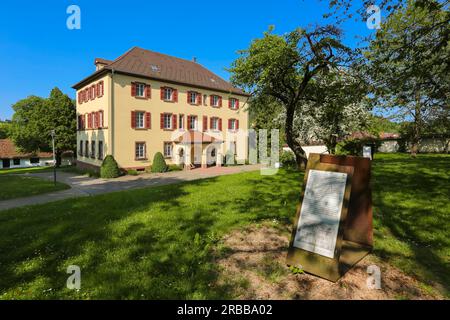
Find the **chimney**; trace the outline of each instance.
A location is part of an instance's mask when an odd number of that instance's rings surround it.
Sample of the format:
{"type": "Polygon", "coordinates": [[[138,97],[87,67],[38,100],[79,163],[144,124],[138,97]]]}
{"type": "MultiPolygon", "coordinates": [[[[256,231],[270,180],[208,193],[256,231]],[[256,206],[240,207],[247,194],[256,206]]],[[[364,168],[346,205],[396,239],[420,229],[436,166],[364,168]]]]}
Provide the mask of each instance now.
{"type": "Polygon", "coordinates": [[[100,70],[101,69],[105,66],[106,66],[111,63],[111,61],[104,59],[100,58],[96,58],[94,62],[94,63],[96,67],[96,71],[100,70]]]}
{"type": "Polygon", "coordinates": [[[197,63],[197,58],[195,57],[193,57],[192,61],[195,63],[197,63]]]}

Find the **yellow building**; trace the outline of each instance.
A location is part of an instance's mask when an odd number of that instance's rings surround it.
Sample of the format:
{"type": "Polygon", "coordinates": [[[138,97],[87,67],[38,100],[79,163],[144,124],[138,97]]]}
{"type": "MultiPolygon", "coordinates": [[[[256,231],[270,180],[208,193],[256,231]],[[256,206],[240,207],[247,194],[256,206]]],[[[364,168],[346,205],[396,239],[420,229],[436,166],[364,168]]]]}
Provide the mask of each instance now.
{"type": "Polygon", "coordinates": [[[78,166],[97,169],[106,155],[113,155],[121,168],[142,170],[150,166],[155,152],[161,152],[168,163],[184,165],[187,169],[196,166],[221,165],[225,155],[239,162],[245,161],[248,156],[248,143],[245,137],[248,126],[248,112],[244,108],[249,96],[205,68],[195,61],[189,61],[135,47],[113,61],[102,59],[95,59],[96,71],[72,87],[77,90],[77,107],[78,125],[77,138],[78,166]]]}

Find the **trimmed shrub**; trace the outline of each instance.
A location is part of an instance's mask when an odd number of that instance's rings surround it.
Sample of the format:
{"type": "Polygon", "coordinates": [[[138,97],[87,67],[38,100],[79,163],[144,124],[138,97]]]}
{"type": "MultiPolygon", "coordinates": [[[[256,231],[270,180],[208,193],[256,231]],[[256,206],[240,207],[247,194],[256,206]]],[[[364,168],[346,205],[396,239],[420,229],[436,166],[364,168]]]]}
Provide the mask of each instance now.
{"type": "Polygon", "coordinates": [[[154,156],[153,161],[151,168],[151,171],[154,173],[159,173],[166,172],[168,169],[168,167],[163,156],[161,152],[157,152],[154,156]]]}
{"type": "Polygon", "coordinates": [[[280,156],[280,162],[282,166],[282,167],[289,168],[295,168],[297,167],[296,160],[294,153],[289,151],[283,151],[281,155],[280,156]]]}
{"type": "Polygon", "coordinates": [[[127,174],[133,176],[137,176],[139,174],[137,170],[131,169],[127,171],[127,174]]]}
{"type": "Polygon", "coordinates": [[[120,170],[117,163],[112,155],[107,155],[104,159],[100,169],[100,177],[109,179],[110,178],[116,178],[120,176],[120,170]]]}

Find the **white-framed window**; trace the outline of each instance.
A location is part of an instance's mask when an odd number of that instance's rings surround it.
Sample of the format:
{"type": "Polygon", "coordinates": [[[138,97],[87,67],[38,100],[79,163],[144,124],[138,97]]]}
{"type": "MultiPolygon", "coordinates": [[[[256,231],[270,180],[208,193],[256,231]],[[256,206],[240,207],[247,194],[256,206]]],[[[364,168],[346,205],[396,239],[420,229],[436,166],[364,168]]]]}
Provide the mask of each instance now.
{"type": "Polygon", "coordinates": [[[103,160],[103,141],[98,141],[98,158],[99,160],[103,160]]]}
{"type": "Polygon", "coordinates": [[[219,130],[219,118],[214,117],[212,118],[211,119],[211,130],[219,130]]]}
{"type": "Polygon", "coordinates": [[[136,83],[136,96],[139,97],[144,97],[145,95],[145,84],[141,83],[136,83]]]}
{"type": "Polygon", "coordinates": [[[135,146],[135,155],[136,159],[145,159],[146,149],[145,143],[143,142],[136,142],[135,146]]]}
{"type": "Polygon", "coordinates": [[[163,128],[166,129],[172,129],[172,114],[164,114],[163,119],[163,128]]]}
{"type": "Polygon", "coordinates": [[[237,123],[236,119],[230,119],[230,125],[229,129],[234,130],[238,129],[237,128],[237,123]]]}
{"type": "Polygon", "coordinates": [[[173,89],[171,88],[164,88],[164,100],[171,101],[173,100],[173,89]]]}
{"type": "Polygon", "coordinates": [[[191,91],[190,94],[190,99],[189,103],[192,104],[197,104],[198,94],[199,93],[195,92],[191,91]]]}
{"type": "Polygon", "coordinates": [[[144,128],[145,124],[145,112],[136,112],[135,119],[136,123],[135,124],[136,128],[144,128]]]}
{"type": "Polygon", "coordinates": [[[184,120],[184,116],[185,115],[181,114],[179,116],[179,122],[178,120],[179,125],[179,129],[184,129],[185,127],[184,120]]]}
{"type": "Polygon", "coordinates": [[[164,157],[172,157],[173,147],[172,143],[170,142],[164,142],[164,157]]]}
{"type": "Polygon", "coordinates": [[[102,128],[104,124],[103,115],[103,111],[99,111],[98,115],[99,113],[98,122],[99,120],[98,127],[102,128]]]}
{"type": "Polygon", "coordinates": [[[189,129],[192,130],[196,130],[197,128],[197,116],[189,116],[189,129]]]}
{"type": "Polygon", "coordinates": [[[237,102],[238,104],[238,100],[234,98],[230,98],[230,101],[231,109],[237,109],[238,107],[237,102]]]}
{"type": "Polygon", "coordinates": [[[219,106],[219,96],[215,95],[213,95],[212,98],[212,106],[217,107],[219,106]]]}

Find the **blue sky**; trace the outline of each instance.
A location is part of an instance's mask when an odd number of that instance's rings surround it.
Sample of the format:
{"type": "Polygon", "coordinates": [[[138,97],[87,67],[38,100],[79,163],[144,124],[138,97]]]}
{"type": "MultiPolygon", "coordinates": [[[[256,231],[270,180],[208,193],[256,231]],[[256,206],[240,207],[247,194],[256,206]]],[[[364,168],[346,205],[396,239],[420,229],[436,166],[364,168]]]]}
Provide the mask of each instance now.
{"type": "MultiPolygon", "coordinates": [[[[129,1],[43,0],[37,1],[4,2],[0,8],[0,119],[11,118],[13,111],[10,106],[17,101],[30,95],[47,96],[52,88],[56,86],[71,97],[75,96],[72,85],[94,71],[94,57],[114,59],[133,46],[137,46],[186,59],[197,57],[199,63],[226,79],[230,76],[225,70],[237,56],[236,51],[247,48],[251,40],[261,36],[269,25],[275,25],[275,32],[281,34],[292,30],[297,27],[326,23],[321,14],[328,11],[328,1],[310,0],[247,1],[240,0],[216,1],[129,1]],[[67,7],[73,3],[81,8],[81,30],[70,30],[66,28],[67,7]]],[[[351,20],[343,25],[346,44],[353,46],[359,42],[355,37],[367,35],[370,31],[363,22],[351,20]]]]}

